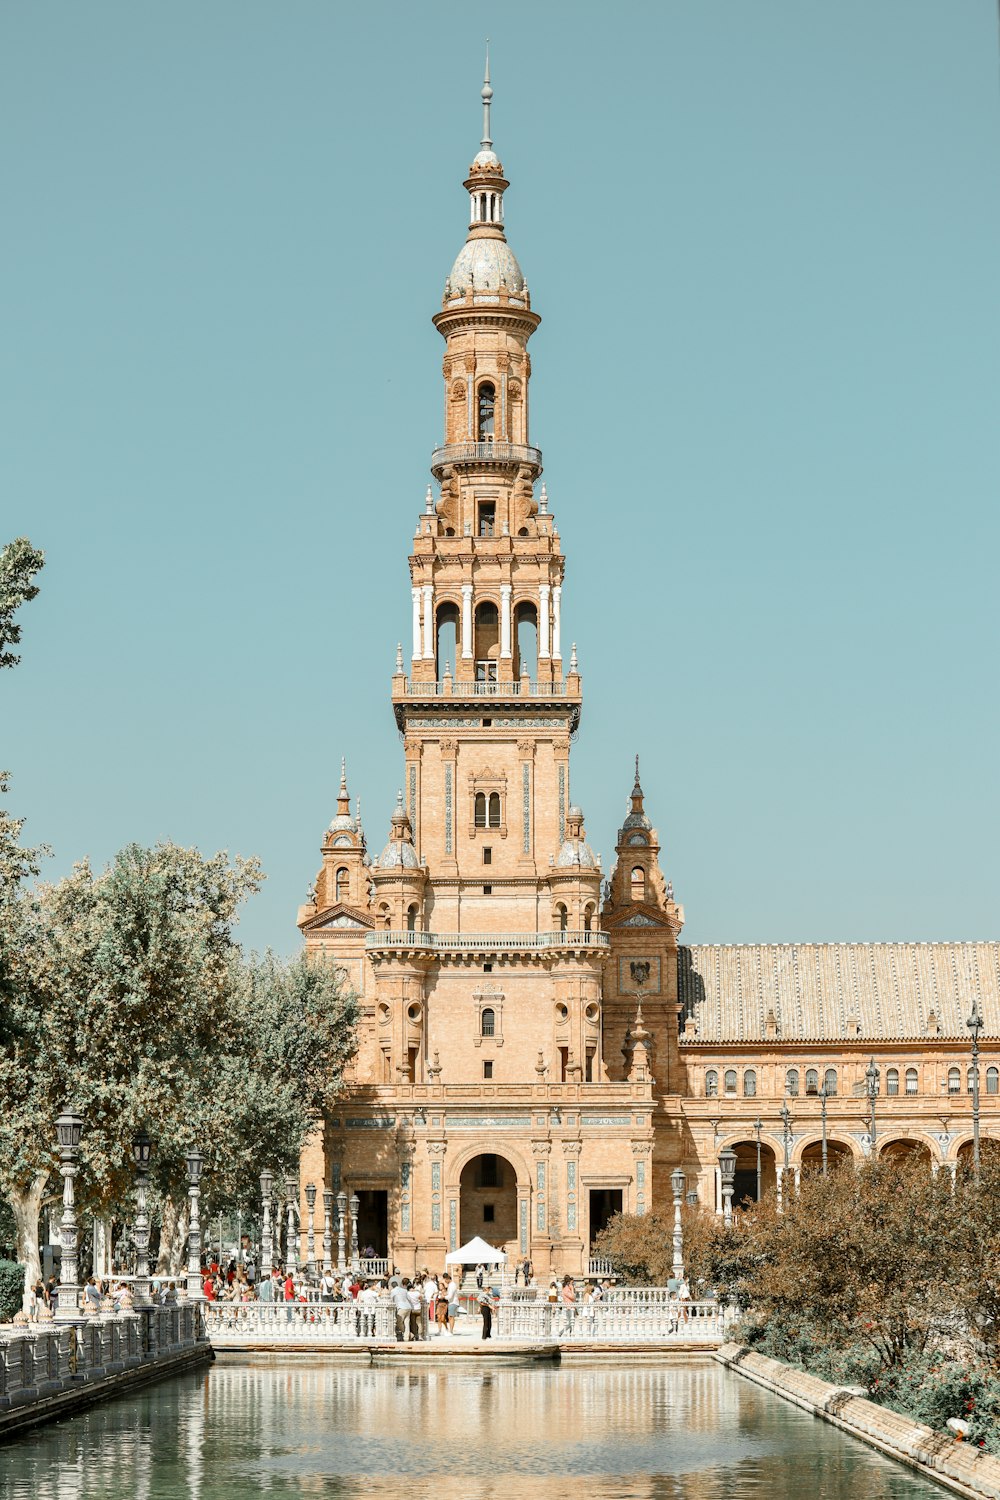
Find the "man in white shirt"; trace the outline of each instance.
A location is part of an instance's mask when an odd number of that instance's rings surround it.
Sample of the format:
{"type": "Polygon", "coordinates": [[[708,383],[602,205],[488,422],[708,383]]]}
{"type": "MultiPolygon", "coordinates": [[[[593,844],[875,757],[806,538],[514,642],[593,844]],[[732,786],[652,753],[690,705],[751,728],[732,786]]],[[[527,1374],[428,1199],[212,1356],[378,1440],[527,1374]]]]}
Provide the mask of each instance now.
{"type": "Polygon", "coordinates": [[[396,1342],[404,1342],[411,1311],[408,1282],[405,1278],[401,1283],[391,1286],[391,1298],[395,1312],[396,1334],[396,1342]]]}
{"type": "Polygon", "coordinates": [[[378,1294],[374,1284],[369,1282],[364,1285],[358,1297],[358,1302],[360,1311],[361,1333],[362,1338],[374,1338],[376,1333],[376,1311],[378,1303],[378,1294]]]}

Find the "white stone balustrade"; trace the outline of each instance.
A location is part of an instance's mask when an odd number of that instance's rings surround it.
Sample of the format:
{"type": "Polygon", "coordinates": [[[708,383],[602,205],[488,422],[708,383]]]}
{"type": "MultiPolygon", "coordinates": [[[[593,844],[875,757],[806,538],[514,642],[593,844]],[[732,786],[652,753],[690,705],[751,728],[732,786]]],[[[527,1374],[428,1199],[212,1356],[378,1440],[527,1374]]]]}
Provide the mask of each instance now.
{"type": "Polygon", "coordinates": [[[367,1313],[359,1302],[285,1302],[217,1303],[205,1307],[205,1326],[213,1347],[242,1346],[249,1344],[279,1347],[285,1345],[341,1345],[369,1341],[386,1342],[395,1340],[395,1318],[393,1306],[388,1298],[380,1298],[372,1313],[367,1313]]]}
{"type": "Polygon", "coordinates": [[[534,1342],[590,1342],[614,1345],[640,1342],[663,1343],[719,1343],[726,1338],[736,1316],[730,1308],[714,1301],[681,1301],[663,1288],[616,1288],[600,1301],[584,1305],[579,1302],[571,1306],[549,1303],[545,1298],[501,1297],[497,1321],[497,1337],[502,1340],[524,1340],[534,1342]]]}

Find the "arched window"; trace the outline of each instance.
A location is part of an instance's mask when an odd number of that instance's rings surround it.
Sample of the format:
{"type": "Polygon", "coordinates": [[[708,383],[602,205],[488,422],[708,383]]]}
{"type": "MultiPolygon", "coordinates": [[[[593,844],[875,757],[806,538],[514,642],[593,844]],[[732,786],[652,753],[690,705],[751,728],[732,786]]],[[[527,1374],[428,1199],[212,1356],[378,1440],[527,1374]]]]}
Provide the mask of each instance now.
{"type": "Polygon", "coordinates": [[[753,1070],[745,1070],[743,1076],[743,1091],[744,1097],[755,1097],[757,1090],[756,1072],[753,1070]]]}
{"type": "Polygon", "coordinates": [[[459,608],[454,602],[445,602],[438,607],[436,615],[436,674],[439,681],[444,678],[446,665],[450,665],[454,670],[457,664],[459,651],[459,608]]]}
{"type": "Polygon", "coordinates": [[[906,1069],[905,1076],[905,1091],[907,1095],[916,1095],[918,1092],[918,1072],[916,1068],[911,1067],[906,1069]]]}
{"type": "Polygon", "coordinates": [[[491,792],[489,796],[488,807],[488,826],[492,828],[499,828],[501,825],[501,801],[499,792],[491,792]]]}
{"type": "Polygon", "coordinates": [[[407,912],[407,931],[412,933],[416,931],[416,927],[418,911],[416,904],[409,906],[407,912]]]}
{"type": "Polygon", "coordinates": [[[986,1090],[987,1094],[996,1095],[1000,1090],[1000,1070],[996,1067],[988,1067],[986,1071],[986,1090]]]}
{"type": "Polygon", "coordinates": [[[956,1067],[952,1067],[948,1069],[947,1082],[947,1090],[949,1094],[959,1094],[961,1091],[961,1075],[960,1068],[956,1067]]]}
{"type": "Polygon", "coordinates": [[[495,420],[495,405],[496,397],[494,384],[485,382],[480,385],[478,392],[478,417],[477,440],[481,442],[492,441],[494,436],[495,420]]]}
{"type": "Polygon", "coordinates": [[[636,866],[631,870],[630,887],[631,900],[637,902],[645,901],[645,874],[642,866],[636,866]]]}
{"type": "Polygon", "coordinates": [[[496,603],[486,599],[476,607],[474,624],[475,636],[474,648],[476,664],[477,681],[495,681],[499,651],[499,614],[496,603]]]}
{"type": "Polygon", "coordinates": [[[899,1093],[899,1072],[897,1068],[888,1068],[886,1071],[886,1092],[887,1096],[897,1096],[899,1093]]]}
{"type": "Polygon", "coordinates": [[[594,909],[593,905],[588,904],[584,909],[583,918],[583,930],[588,933],[593,930],[593,925],[594,909]]]}
{"type": "Polygon", "coordinates": [[[347,901],[349,892],[349,873],[346,868],[342,867],[337,870],[335,880],[335,898],[337,902],[343,902],[347,901]]]}
{"type": "Polygon", "coordinates": [[[815,1095],[818,1091],[818,1072],[814,1069],[807,1069],[805,1077],[805,1090],[807,1095],[815,1095]]]}
{"type": "Polygon", "coordinates": [[[515,673],[516,677],[527,676],[533,680],[537,675],[537,654],[538,640],[536,607],[531,603],[526,601],[517,604],[514,620],[514,642],[516,650],[515,673]]]}
{"type": "Polygon", "coordinates": [[[973,1090],[973,1067],[970,1065],[967,1070],[967,1090],[971,1096],[973,1090]]]}
{"type": "Polygon", "coordinates": [[[486,795],[481,792],[475,795],[474,819],[476,827],[487,827],[487,802],[486,795]]]}
{"type": "Polygon", "coordinates": [[[495,1011],[491,1008],[485,1008],[481,1013],[481,1035],[484,1037],[493,1037],[495,1033],[495,1011]]]}
{"type": "Polygon", "coordinates": [[[560,902],[556,907],[556,912],[557,930],[560,932],[566,932],[568,915],[566,906],[560,902]]]}
{"type": "Polygon", "coordinates": [[[824,1074],[824,1088],[827,1096],[836,1095],[837,1091],[837,1071],[833,1068],[827,1068],[824,1074]]]}
{"type": "Polygon", "coordinates": [[[716,1097],[718,1094],[718,1072],[714,1069],[710,1069],[706,1071],[705,1084],[705,1091],[706,1097],[716,1097]]]}
{"type": "Polygon", "coordinates": [[[724,1078],[725,1093],[735,1095],[737,1088],[737,1074],[735,1069],[729,1069],[725,1071],[724,1078]]]}
{"type": "Polygon", "coordinates": [[[785,1085],[787,1094],[791,1097],[797,1097],[799,1093],[799,1075],[797,1069],[789,1069],[786,1073],[785,1085]]]}

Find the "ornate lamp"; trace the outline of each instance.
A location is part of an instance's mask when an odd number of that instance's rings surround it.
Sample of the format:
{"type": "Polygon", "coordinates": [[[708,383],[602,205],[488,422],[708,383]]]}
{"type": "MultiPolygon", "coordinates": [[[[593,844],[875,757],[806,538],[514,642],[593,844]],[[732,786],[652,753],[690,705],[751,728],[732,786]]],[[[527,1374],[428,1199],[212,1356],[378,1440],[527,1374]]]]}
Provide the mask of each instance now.
{"type": "Polygon", "coordinates": [[[136,1169],[136,1214],[132,1237],[136,1253],[133,1292],[133,1305],[140,1308],[150,1306],[148,1253],[150,1232],[149,1218],[147,1212],[147,1188],[148,1172],[152,1154],[152,1142],[146,1127],[142,1126],[133,1139],[131,1149],[136,1169]]]}
{"type": "Polygon", "coordinates": [[[307,1260],[306,1269],[308,1277],[313,1279],[316,1275],[315,1236],[315,1210],[317,1195],[317,1189],[315,1183],[311,1182],[306,1184],[305,1191],[308,1212],[307,1225],[307,1260]]]}
{"type": "Polygon", "coordinates": [[[201,1237],[199,1211],[200,1182],[203,1169],[203,1158],[196,1148],[192,1148],[187,1153],[185,1159],[187,1171],[190,1208],[188,1244],[187,1293],[188,1302],[198,1303],[204,1300],[201,1266],[201,1237]]]}
{"type": "Polygon", "coordinates": [[[719,1153],[719,1161],[722,1183],[724,1221],[729,1225],[732,1220],[732,1201],[737,1157],[734,1150],[727,1147],[719,1153]]]}
{"type": "Polygon", "coordinates": [[[671,1173],[671,1182],[674,1210],[673,1247],[672,1269],[674,1276],[679,1278],[683,1276],[683,1234],[681,1216],[686,1181],[684,1172],[679,1167],[671,1173]]]}
{"type": "Polygon", "coordinates": [[[69,1104],[55,1122],[60,1155],[60,1171],[63,1177],[63,1209],[60,1228],[60,1240],[62,1253],[56,1318],[62,1320],[76,1319],[79,1313],[78,1256],[78,1229],[75,1213],[74,1181],[77,1170],[76,1160],[83,1126],[83,1117],[69,1104]]]}
{"type": "Polygon", "coordinates": [[[262,1203],[260,1283],[262,1287],[269,1281],[273,1263],[273,1251],[271,1207],[274,1173],[265,1168],[260,1174],[259,1179],[262,1203]]]}

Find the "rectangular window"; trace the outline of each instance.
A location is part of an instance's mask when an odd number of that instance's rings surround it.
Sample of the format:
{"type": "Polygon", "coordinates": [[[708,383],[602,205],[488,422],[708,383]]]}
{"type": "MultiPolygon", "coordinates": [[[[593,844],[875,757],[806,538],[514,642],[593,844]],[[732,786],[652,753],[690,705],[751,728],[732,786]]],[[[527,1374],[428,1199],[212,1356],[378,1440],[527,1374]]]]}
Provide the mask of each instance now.
{"type": "Polygon", "coordinates": [[[491,884],[483,884],[483,895],[491,895],[493,888],[491,884]]]}
{"type": "Polygon", "coordinates": [[[490,865],[492,862],[492,848],[488,846],[483,848],[482,855],[483,853],[483,865],[490,865]]]}
{"type": "Polygon", "coordinates": [[[498,1168],[496,1154],[487,1154],[481,1155],[480,1187],[499,1187],[498,1168]]]}
{"type": "Polygon", "coordinates": [[[483,1062],[483,1076],[484,1080],[491,1080],[493,1076],[493,1063],[490,1059],[483,1062]]]}
{"type": "Polygon", "coordinates": [[[560,1082],[566,1082],[569,1062],[569,1049],[565,1045],[558,1048],[560,1063],[560,1082]]]}
{"type": "Polygon", "coordinates": [[[585,1081],[591,1084],[594,1080],[594,1052],[591,1048],[586,1051],[585,1070],[585,1081]]]}
{"type": "Polygon", "coordinates": [[[489,973],[493,971],[493,962],[484,962],[482,967],[484,973],[489,973]]]}
{"type": "Polygon", "coordinates": [[[494,501],[480,502],[478,508],[478,533],[480,537],[492,537],[495,533],[496,506],[494,501]]]}
{"type": "Polygon", "coordinates": [[[491,1223],[495,1222],[495,1204],[483,1204],[483,1219],[484,1223],[491,1223]]]}

